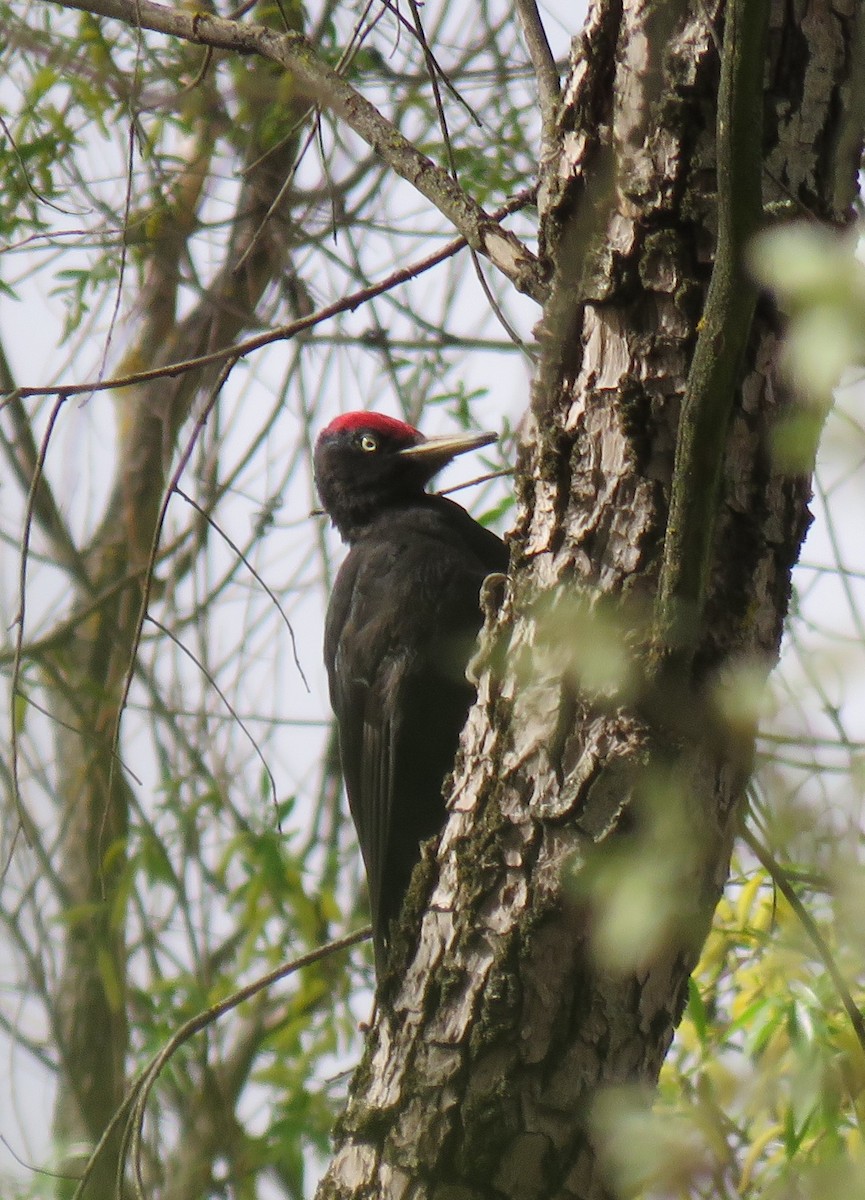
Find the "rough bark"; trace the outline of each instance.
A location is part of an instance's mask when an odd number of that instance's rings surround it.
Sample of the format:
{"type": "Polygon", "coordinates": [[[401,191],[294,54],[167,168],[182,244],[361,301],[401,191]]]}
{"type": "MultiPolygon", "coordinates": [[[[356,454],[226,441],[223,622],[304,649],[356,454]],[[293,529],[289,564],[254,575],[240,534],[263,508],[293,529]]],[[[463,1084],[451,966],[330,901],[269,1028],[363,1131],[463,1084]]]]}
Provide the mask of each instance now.
{"type": "MultiPolygon", "coordinates": [[[[777,323],[765,301],[758,310],[726,438],[726,449],[711,575],[692,668],[669,694],[645,666],[671,487],[679,412],[711,266],[716,220],[715,121],[724,5],[709,26],[706,5],[600,1],[576,44],[559,120],[559,156],[542,194],[543,247],[555,271],[540,333],[542,357],[520,463],[512,572],[502,604],[492,596],[479,669],[479,701],[470,716],[452,786],[451,815],[439,846],[415,878],[406,929],[419,920],[421,932],[398,945],[320,1196],[599,1198],[608,1194],[592,1120],[593,1100],[609,1084],[654,1083],[682,1010],[689,976],[726,877],[754,740],[750,722],[721,716],[739,665],[768,670],[777,656],[792,570],[807,523],[807,480],[781,474],[770,453],[773,424],[791,402],[776,372],[777,323]],[[605,937],[608,881],[616,888],[637,879],[636,902],[656,911],[643,944],[618,954],[605,937]],[[622,654],[619,672],[590,686],[585,647],[606,635],[622,654]]],[[[854,94],[855,5],[818,1],[772,8],[766,73],[763,195],[835,224],[848,221],[861,137],[854,94]]]]}

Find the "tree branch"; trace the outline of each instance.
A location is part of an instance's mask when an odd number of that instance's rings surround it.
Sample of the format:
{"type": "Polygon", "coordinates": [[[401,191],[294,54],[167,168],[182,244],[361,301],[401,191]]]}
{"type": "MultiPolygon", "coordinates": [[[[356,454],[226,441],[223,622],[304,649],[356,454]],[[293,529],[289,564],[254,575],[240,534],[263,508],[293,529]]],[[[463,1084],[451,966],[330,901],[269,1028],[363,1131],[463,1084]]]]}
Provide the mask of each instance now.
{"type": "MultiPolygon", "coordinates": [[[[149,369],[131,372],[102,380],[96,379],[68,385],[21,387],[15,390],[16,399],[48,395],[61,395],[65,398],[108,390],[123,389],[164,378],[172,378],[185,373],[221,363],[232,358],[239,359],[277,341],[290,339],[300,333],[344,312],[354,311],[363,304],[438,265],[465,247],[465,237],[458,237],[432,254],[391,273],[377,283],[370,285],[296,320],[212,351],[149,369]]],[[[533,189],[513,197],[495,213],[493,219],[498,220],[523,207],[535,197],[533,189]]],[[[9,401],[2,400],[0,410],[9,401]]]]}
{"type": "Polygon", "coordinates": [[[300,94],[339,117],[397,173],[427,198],[462,234],[472,249],[488,258],[520,290],[542,304],[549,290],[538,260],[514,234],[504,230],[447,173],[414,147],[379,111],[335,71],[317,57],[309,41],[298,32],[279,33],[267,27],[223,19],[204,12],[185,12],[146,0],[56,0],[61,6],[119,20],[135,28],[145,28],[200,44],[244,54],[258,54],[290,72],[300,94]]]}
{"type": "Polygon", "coordinates": [[[655,642],[657,653],[681,655],[685,668],[690,664],[698,640],[709,576],[727,434],[740,368],[756,305],[757,287],[744,268],[744,251],[762,220],[762,139],[763,83],[769,0],[731,0],[727,7],[717,119],[718,234],[714,266],[683,400],[655,620],[655,642]]]}
{"type": "Polygon", "coordinates": [[[556,125],[560,100],[560,78],[535,0],[516,0],[516,7],[528,53],[536,76],[541,117],[541,165],[552,160],[557,148],[556,125]]]}

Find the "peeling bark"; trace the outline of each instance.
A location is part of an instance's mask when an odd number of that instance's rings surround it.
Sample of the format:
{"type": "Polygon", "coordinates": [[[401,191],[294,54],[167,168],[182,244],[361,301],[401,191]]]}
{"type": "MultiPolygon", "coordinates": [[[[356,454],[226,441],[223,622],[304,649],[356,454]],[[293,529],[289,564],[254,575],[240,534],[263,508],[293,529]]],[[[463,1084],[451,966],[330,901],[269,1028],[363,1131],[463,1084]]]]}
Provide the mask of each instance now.
{"type": "MultiPolygon", "coordinates": [[[[553,288],[539,332],[542,358],[520,459],[512,573],[504,603],[489,614],[478,662],[479,698],[467,724],[451,790],[451,816],[436,850],[430,849],[413,882],[404,926],[320,1197],[575,1197],[590,1200],[608,1195],[590,1115],[600,1089],[622,1082],[654,1083],[683,1008],[688,981],[726,877],[753,746],[753,729],[721,718],[719,695],[743,662],[768,671],[777,656],[793,566],[807,525],[807,480],[781,475],[769,452],[773,424],[791,402],[775,370],[778,323],[765,302],[756,317],[729,431],[710,585],[693,670],[674,695],[651,683],[644,659],[666,525],[680,407],[711,266],[716,226],[715,125],[723,4],[711,29],[704,4],[600,0],[576,44],[559,120],[560,154],[541,195],[544,252],[553,265],[553,288]],[[603,939],[610,892],[645,876],[642,903],[658,911],[643,945],[617,955],[603,939]],[[606,636],[621,652],[615,677],[593,678],[585,647],[606,636]]],[[[835,225],[849,220],[861,131],[853,90],[854,7],[816,0],[797,13],[779,4],[772,10],[766,78],[764,201],[792,203],[835,225]]]]}

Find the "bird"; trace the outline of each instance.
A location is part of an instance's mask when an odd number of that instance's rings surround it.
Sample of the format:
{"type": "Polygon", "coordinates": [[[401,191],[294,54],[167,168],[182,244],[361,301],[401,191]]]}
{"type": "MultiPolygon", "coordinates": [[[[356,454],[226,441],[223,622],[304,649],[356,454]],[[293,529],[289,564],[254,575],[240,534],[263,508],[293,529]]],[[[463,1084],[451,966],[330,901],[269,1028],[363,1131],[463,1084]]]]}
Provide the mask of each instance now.
{"type": "Polygon", "coordinates": [[[482,621],[480,591],[487,576],[507,571],[509,554],[503,541],[449,498],[426,491],[433,477],[457,456],[495,442],[493,432],[427,438],[410,424],[377,412],[361,411],[338,415],[318,436],[314,453],[314,477],[323,508],[349,549],[334,582],[325,621],[324,652],[331,704],[336,718],[343,778],[367,876],[377,978],[382,980],[393,921],[398,917],[422,843],[440,832],[445,822],[444,778],[453,768],[459,737],[477,690],[465,676],[482,621]]]}

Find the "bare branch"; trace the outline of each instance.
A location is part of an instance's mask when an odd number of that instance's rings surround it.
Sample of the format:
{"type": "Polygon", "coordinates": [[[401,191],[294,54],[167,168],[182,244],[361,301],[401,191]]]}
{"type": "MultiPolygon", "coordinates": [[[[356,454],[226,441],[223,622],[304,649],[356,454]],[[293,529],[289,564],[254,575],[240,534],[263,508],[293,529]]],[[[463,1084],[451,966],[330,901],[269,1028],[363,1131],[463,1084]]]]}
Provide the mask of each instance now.
{"type": "Polygon", "coordinates": [[[527,48],[536,76],[541,117],[542,135],[541,156],[542,164],[551,160],[556,148],[556,125],[560,96],[560,80],[558,70],[537,7],[535,0],[516,0],[516,8],[527,48]]]}

